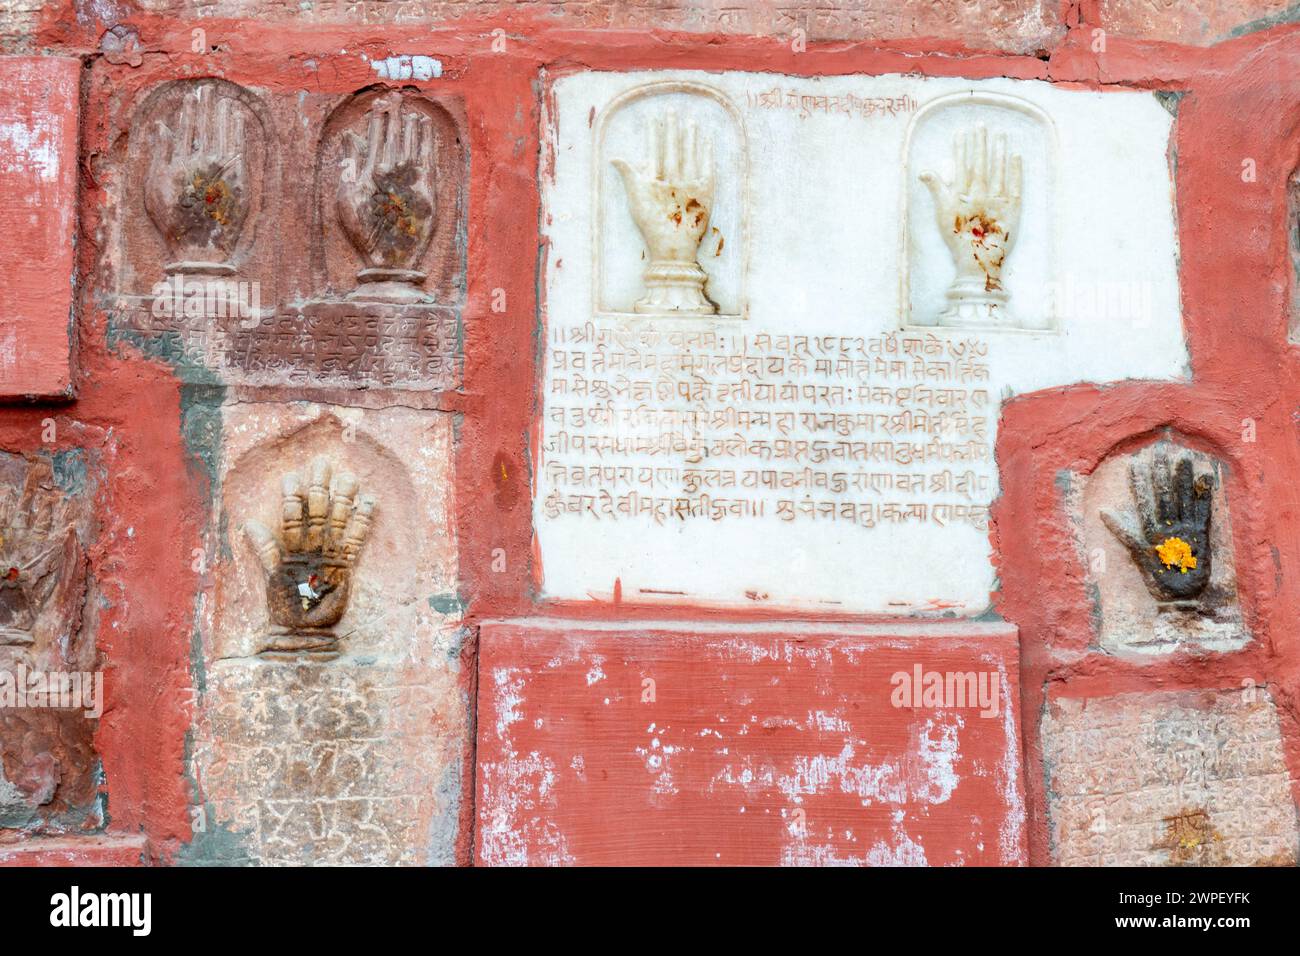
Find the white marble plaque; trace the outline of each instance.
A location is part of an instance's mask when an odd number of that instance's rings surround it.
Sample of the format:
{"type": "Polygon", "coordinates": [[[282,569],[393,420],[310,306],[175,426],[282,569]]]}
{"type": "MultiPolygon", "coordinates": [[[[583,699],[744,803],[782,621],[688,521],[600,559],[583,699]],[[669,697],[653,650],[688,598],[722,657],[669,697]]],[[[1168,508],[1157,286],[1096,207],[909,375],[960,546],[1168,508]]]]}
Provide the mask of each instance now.
{"type": "Polygon", "coordinates": [[[544,122],[546,256],[543,401],[537,439],[535,516],[544,597],[908,614],[980,615],[994,586],[987,511],[998,490],[994,450],[1000,405],[1011,395],[1080,382],[1186,378],[1188,371],[1180,314],[1169,148],[1173,116],[1152,92],[1062,90],[1038,81],[935,79],[906,76],[801,78],[752,73],[577,73],[554,80],[544,122]]]}

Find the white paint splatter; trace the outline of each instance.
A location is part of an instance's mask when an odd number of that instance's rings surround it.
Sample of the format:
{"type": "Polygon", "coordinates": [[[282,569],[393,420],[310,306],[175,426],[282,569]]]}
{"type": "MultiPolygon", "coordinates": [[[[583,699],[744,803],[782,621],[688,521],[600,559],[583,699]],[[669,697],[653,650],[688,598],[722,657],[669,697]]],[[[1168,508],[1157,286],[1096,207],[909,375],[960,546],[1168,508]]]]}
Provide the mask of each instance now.
{"type": "Polygon", "coordinates": [[[42,180],[55,181],[59,173],[58,139],[57,132],[48,125],[37,125],[38,121],[34,119],[31,123],[16,121],[0,123],[0,167],[7,171],[25,173],[35,171],[42,180]]]}

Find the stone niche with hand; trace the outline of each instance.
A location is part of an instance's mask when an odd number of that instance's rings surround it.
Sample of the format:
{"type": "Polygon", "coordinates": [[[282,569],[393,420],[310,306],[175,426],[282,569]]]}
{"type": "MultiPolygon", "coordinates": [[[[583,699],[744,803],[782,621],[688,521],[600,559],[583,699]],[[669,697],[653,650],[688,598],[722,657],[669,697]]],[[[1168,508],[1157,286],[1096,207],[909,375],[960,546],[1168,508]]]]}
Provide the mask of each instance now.
{"type": "Polygon", "coordinates": [[[288,473],[283,479],[280,529],[278,536],[257,520],[244,523],[244,532],[257,553],[267,577],[266,594],[270,626],[259,654],[269,657],[304,657],[321,660],[339,656],[339,638],[334,630],[347,609],[352,578],[358,558],[370,530],[377,501],[372,496],[359,494],[359,481],[347,471],[334,473],[329,459],[320,456],[312,462],[306,487],[298,473],[288,473]]]}

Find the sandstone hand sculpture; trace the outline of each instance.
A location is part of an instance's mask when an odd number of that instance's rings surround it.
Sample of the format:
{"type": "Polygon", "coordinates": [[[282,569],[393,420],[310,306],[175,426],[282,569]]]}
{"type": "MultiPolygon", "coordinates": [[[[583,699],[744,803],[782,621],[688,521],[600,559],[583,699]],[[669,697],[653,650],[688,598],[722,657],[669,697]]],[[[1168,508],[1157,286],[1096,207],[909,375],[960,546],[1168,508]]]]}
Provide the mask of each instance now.
{"type": "Polygon", "coordinates": [[[374,103],[367,114],[368,134],[366,140],[350,131],[345,134],[336,208],[345,233],[365,264],[357,276],[359,283],[383,283],[380,294],[417,296],[413,287],[423,282],[426,276],[417,267],[432,238],[435,221],[433,172],[436,135],[430,117],[414,109],[402,110],[402,97],[393,94],[374,103]]]}
{"type": "Polygon", "coordinates": [[[633,218],[649,251],[650,261],[642,277],[647,293],[633,305],[637,313],[715,314],[718,308],[705,295],[706,274],[698,262],[698,248],[709,223],[714,190],[713,145],[692,121],[681,131],[676,113],[670,112],[650,125],[648,162],[638,167],[620,158],[612,161],[622,178],[633,218]]]}
{"type": "Polygon", "coordinates": [[[1172,470],[1164,449],[1157,449],[1151,466],[1135,462],[1130,468],[1130,484],[1138,516],[1104,511],[1100,514],[1104,524],[1127,548],[1153,596],[1164,607],[1193,607],[1210,580],[1211,558],[1209,535],[1212,508],[1213,480],[1209,475],[1195,475],[1191,456],[1183,456],[1172,470]]]}
{"type": "Polygon", "coordinates": [[[244,114],[239,103],[209,85],[202,85],[183,99],[175,132],[159,120],[157,144],[144,194],[146,211],[161,234],[172,261],[165,267],[168,272],[227,275],[235,271],[229,260],[249,212],[244,163],[244,114]]]}
{"type": "Polygon", "coordinates": [[[65,525],[62,495],[54,488],[50,466],[34,465],[20,493],[8,489],[0,495],[0,645],[29,645],[34,643],[34,629],[42,608],[46,604],[65,570],[70,572],[75,559],[77,544],[74,530],[68,527],[62,534],[55,530],[65,525]]]}
{"type": "Polygon", "coordinates": [[[332,631],[347,609],[353,567],[368,535],[376,503],[374,497],[358,494],[358,479],[345,471],[331,477],[331,463],[323,457],[313,460],[305,495],[299,474],[287,474],[282,481],[282,507],[279,539],[258,521],[246,522],[244,532],[256,551],[267,574],[267,597],[272,629],[262,653],[274,656],[301,652],[323,658],[338,656],[338,640],[332,631]]]}
{"type": "Polygon", "coordinates": [[[1004,266],[1018,236],[1022,193],[1022,158],[1010,152],[1005,134],[995,136],[991,149],[987,129],[982,126],[954,137],[954,179],[948,182],[931,171],[920,174],[933,199],[938,227],[952,255],[957,274],[947,293],[948,304],[939,317],[940,326],[1010,325],[1012,321],[1002,280],[1004,266]]]}

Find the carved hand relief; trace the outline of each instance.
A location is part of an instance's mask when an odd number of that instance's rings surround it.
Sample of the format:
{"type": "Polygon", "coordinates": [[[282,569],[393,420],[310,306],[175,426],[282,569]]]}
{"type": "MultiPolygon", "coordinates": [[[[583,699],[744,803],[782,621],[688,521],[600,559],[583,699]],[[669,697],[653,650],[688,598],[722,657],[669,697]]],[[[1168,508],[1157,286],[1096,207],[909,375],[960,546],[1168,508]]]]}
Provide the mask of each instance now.
{"type": "Polygon", "coordinates": [[[997,134],[990,145],[987,127],[981,126],[956,135],[953,144],[953,178],[948,180],[929,170],[919,176],[928,188],[933,200],[936,223],[953,258],[957,273],[947,292],[948,305],[938,317],[939,326],[992,326],[1013,324],[1008,309],[1009,298],[1002,282],[1003,268],[1019,234],[1022,184],[1022,157],[1011,150],[1006,134],[997,134]]]}
{"type": "Polygon", "coordinates": [[[171,126],[159,119],[155,149],[145,188],[145,209],[162,236],[170,261],[164,268],[170,273],[229,275],[235,271],[229,260],[250,210],[245,171],[245,117],[242,105],[210,84],[203,84],[184,96],[171,126]]]}
{"type": "Polygon", "coordinates": [[[369,532],[376,501],[373,497],[359,494],[359,482],[353,474],[340,472],[331,479],[332,465],[323,457],[313,460],[305,493],[300,475],[288,473],[282,481],[282,514],[279,538],[258,521],[247,521],[243,527],[267,574],[267,598],[271,627],[261,654],[288,655],[301,652],[323,660],[338,655],[338,640],[333,630],[347,609],[352,575],[356,561],[369,532]]]}
{"type": "Polygon", "coordinates": [[[622,177],[630,211],[651,257],[643,275],[646,294],[633,305],[637,313],[673,313],[713,315],[718,307],[705,296],[707,276],[697,260],[701,241],[708,228],[714,192],[713,147],[707,133],[701,134],[696,122],[690,121],[682,131],[676,111],[670,111],[650,124],[647,134],[647,154],[644,161],[635,165],[620,157],[611,161],[622,177]]]}
{"type": "Polygon", "coordinates": [[[435,224],[434,156],[437,139],[430,116],[404,106],[402,96],[393,94],[372,104],[366,115],[367,136],[363,137],[349,130],[345,135],[337,198],[338,216],[345,232],[365,266],[356,276],[365,295],[395,298],[420,298],[418,287],[427,275],[417,267],[432,238],[435,224]]]}
{"type": "Polygon", "coordinates": [[[1162,654],[1182,647],[1205,652],[1237,649],[1249,640],[1238,599],[1230,523],[1221,462],[1209,454],[1163,438],[1136,451],[1107,458],[1091,474],[1071,479],[1067,500],[1081,530],[1081,555],[1090,576],[1090,589],[1098,604],[1099,644],[1108,651],[1162,654]]]}
{"type": "Polygon", "coordinates": [[[1099,284],[1091,278],[1092,257],[1077,255],[1065,277],[1057,273],[1062,201],[1057,186],[1060,178],[1056,120],[1031,100],[997,91],[973,91],[941,96],[924,103],[909,127],[905,143],[903,324],[966,329],[1056,331],[1071,308],[1075,294],[1097,295],[1099,284]],[[1065,281],[1086,274],[1091,277],[1075,284],[1065,281]]]}
{"type": "Polygon", "coordinates": [[[49,463],[39,460],[32,463],[22,487],[0,489],[0,645],[30,645],[34,643],[36,623],[61,579],[74,573],[79,547],[74,529],[69,525],[70,509],[64,495],[56,488],[49,463]]]}
{"type": "Polygon", "coordinates": [[[1102,510],[1101,517],[1107,528],[1125,545],[1151,593],[1163,607],[1196,608],[1210,580],[1212,553],[1209,534],[1212,512],[1213,476],[1204,473],[1196,474],[1191,456],[1181,456],[1174,467],[1170,465],[1167,449],[1158,449],[1153,464],[1136,459],[1130,466],[1130,486],[1138,514],[1102,510]]]}

